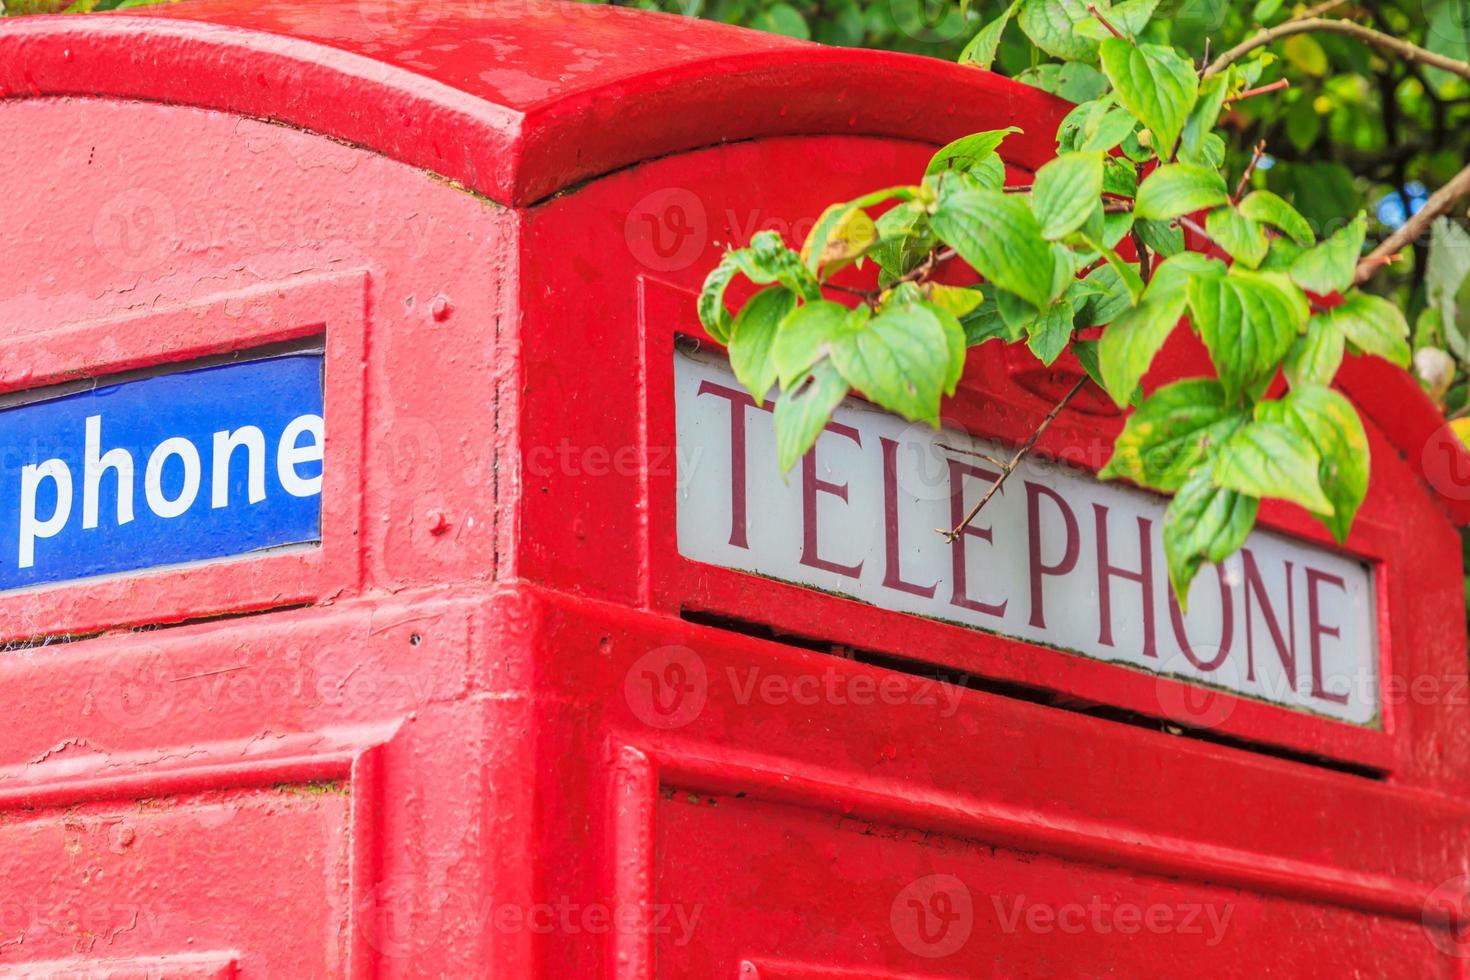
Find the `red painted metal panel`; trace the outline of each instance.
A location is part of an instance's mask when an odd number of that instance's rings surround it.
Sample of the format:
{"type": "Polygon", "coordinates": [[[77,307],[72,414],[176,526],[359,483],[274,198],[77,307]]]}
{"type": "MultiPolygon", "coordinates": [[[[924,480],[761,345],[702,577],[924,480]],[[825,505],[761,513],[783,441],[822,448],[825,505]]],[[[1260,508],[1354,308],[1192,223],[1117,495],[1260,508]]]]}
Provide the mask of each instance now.
{"type": "MultiPolygon", "coordinates": [[[[1341,384],[1368,414],[1374,458],[1370,498],[1346,551],[1374,564],[1385,697],[1378,727],[1354,727],[1154,676],[679,558],[672,366],[674,334],[695,332],[690,295],[724,247],[771,227],[795,242],[828,201],[917,174],[937,143],[966,131],[1018,123],[1032,131],[1007,145],[1016,181],[1044,161],[1061,104],[990,75],[918,59],[821,48],[696,22],[579,5],[209,2],[138,15],[23,21],[0,28],[0,139],[40,190],[9,203],[0,270],[0,388],[10,391],[325,334],[329,484],[323,548],[312,554],[258,556],[0,596],[0,639],[26,640],[0,661],[0,839],[7,893],[37,897],[18,925],[0,908],[0,972],[10,975],[689,977],[934,980],[958,976],[1463,975],[1470,741],[1458,536],[1464,459],[1430,441],[1438,419],[1405,377],[1376,362],[1350,362],[1341,384]],[[936,112],[933,91],[965,93],[936,112]]],[[[982,349],[947,417],[968,429],[1016,442],[1076,377],[1075,361],[1044,372],[994,345],[982,349]]],[[[1099,398],[1063,415],[1038,450],[1095,471],[1122,418],[1099,398]]],[[[1199,343],[1181,331],[1147,383],[1205,371],[1199,343]]],[[[1282,533],[1325,545],[1323,532],[1291,507],[1262,513],[1282,533]]]]}

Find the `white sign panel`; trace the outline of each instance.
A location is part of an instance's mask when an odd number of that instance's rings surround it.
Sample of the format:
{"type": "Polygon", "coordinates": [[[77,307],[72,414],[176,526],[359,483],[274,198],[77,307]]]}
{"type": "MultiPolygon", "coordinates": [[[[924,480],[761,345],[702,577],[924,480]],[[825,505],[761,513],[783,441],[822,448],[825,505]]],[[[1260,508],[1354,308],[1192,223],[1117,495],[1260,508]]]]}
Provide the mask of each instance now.
{"type": "Polygon", "coordinates": [[[679,451],[678,548],[689,559],[835,592],[887,609],[940,619],[1369,726],[1378,723],[1378,665],[1374,576],[1364,561],[1260,529],[1223,566],[1203,568],[1192,587],[1187,617],[1172,600],[1160,538],[1166,499],[1129,486],[1100,482],[1084,471],[1029,457],[953,545],[934,529],[954,526],[997,478],[996,468],[982,457],[1008,458],[1013,450],[951,430],[910,424],[858,400],[845,401],[813,451],[784,480],[777,468],[771,412],[753,401],[720,357],[675,353],[677,435],[679,451]]]}

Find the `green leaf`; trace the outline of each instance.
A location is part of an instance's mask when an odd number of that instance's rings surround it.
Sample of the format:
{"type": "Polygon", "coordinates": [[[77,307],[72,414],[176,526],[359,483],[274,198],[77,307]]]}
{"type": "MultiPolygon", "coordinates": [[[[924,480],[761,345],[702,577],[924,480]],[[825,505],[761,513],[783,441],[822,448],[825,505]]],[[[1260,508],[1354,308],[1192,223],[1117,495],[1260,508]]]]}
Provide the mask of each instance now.
{"type": "Polygon", "coordinates": [[[894,198],[911,203],[917,189],[906,186],[896,186],[869,193],[851,201],[831,205],[823,212],[807,237],[800,251],[800,257],[810,272],[815,275],[825,267],[829,273],[862,255],[880,240],[880,230],[863,209],[875,206],[894,198]]]}
{"type": "Polygon", "coordinates": [[[727,344],[732,318],[724,304],[724,295],[729,283],[741,269],[733,257],[733,253],[726,253],[718,264],[706,277],[697,304],[698,316],[703,327],[712,338],[722,344],[727,344]]]}
{"type": "Polygon", "coordinates": [[[1100,242],[1087,239],[1087,245],[1102,256],[1119,277],[1129,293],[1130,302],[1136,304],[1141,298],[1145,288],[1137,263],[1127,263],[1112,249],[1100,242]]]}
{"type": "Polygon", "coordinates": [[[1325,296],[1345,291],[1353,285],[1357,264],[1361,258],[1367,225],[1365,215],[1360,213],[1353,221],[1326,240],[1301,254],[1291,266],[1291,278],[1304,288],[1320,296],[1325,296]]]}
{"type": "Polygon", "coordinates": [[[771,347],[771,358],[782,388],[787,387],[827,353],[831,346],[841,335],[860,328],[870,312],[866,305],[851,310],[837,302],[819,301],[804,304],[791,313],[780,326],[771,347]]]}
{"type": "Polygon", "coordinates": [[[968,314],[961,318],[961,324],[965,332],[967,346],[972,347],[980,345],[989,340],[998,339],[1008,343],[1019,339],[1020,333],[1014,330],[1005,320],[999,312],[996,298],[992,295],[987,295],[980,305],[968,314]]]}
{"type": "Polygon", "coordinates": [[[1090,379],[1101,388],[1103,384],[1100,368],[1098,348],[1099,341],[1081,340],[1074,340],[1072,348],[1079,361],[1090,379]]]}
{"type": "Polygon", "coordinates": [[[1345,339],[1341,331],[1327,318],[1319,314],[1310,319],[1305,333],[1296,339],[1287,354],[1283,367],[1286,376],[1294,388],[1306,384],[1329,385],[1336,375],[1344,355],[1345,339]]]}
{"type": "Polygon", "coordinates": [[[1124,407],[1134,400],[1140,382],[1157,354],[1182,317],[1186,303],[1183,293],[1175,292],[1154,297],[1126,311],[1104,330],[1100,341],[1099,358],[1105,389],[1119,407],[1124,407]]]}
{"type": "MultiPolygon", "coordinates": [[[[1105,15],[1113,28],[1130,38],[1137,38],[1153,15],[1161,0],[1123,0],[1106,11],[1105,15]]],[[[1114,37],[1113,33],[1096,16],[1078,25],[1077,32],[1083,36],[1100,41],[1114,37]]]]}
{"type": "Polygon", "coordinates": [[[1020,295],[1039,309],[1050,305],[1052,299],[1062,291],[1055,286],[1059,277],[1057,255],[1041,234],[1041,228],[1025,197],[992,191],[972,191],[946,199],[930,218],[930,223],[940,238],[956,249],[961,258],[998,287],[1020,295]]]}
{"type": "Polygon", "coordinates": [[[1467,336],[1466,310],[1460,308],[1459,293],[1465,283],[1470,280],[1470,236],[1459,225],[1445,217],[1439,217],[1433,224],[1425,278],[1426,303],[1438,311],[1444,334],[1444,345],[1463,362],[1470,358],[1470,340],[1467,336]]]}
{"type": "Polygon", "coordinates": [[[810,29],[801,13],[788,3],[778,2],[758,10],[749,22],[749,27],[802,40],[810,40],[810,29]]]}
{"type": "Polygon", "coordinates": [[[995,290],[999,313],[1014,335],[1019,336],[1028,332],[1031,326],[1040,314],[1039,310],[1031,303],[1011,292],[1004,290],[995,290]]]}
{"type": "Polygon", "coordinates": [[[1204,144],[1207,136],[1214,132],[1234,75],[1233,68],[1203,81],[1199,84],[1198,99],[1186,120],[1181,136],[1180,156],[1185,162],[1204,164],[1204,144]]]}
{"type": "Polygon", "coordinates": [[[1270,21],[1279,11],[1284,4],[1284,0],[1257,0],[1250,17],[1257,25],[1263,25],[1270,21]]]}
{"type": "Polygon", "coordinates": [[[1105,162],[1104,193],[1125,198],[1134,198],[1138,189],[1137,171],[1134,165],[1123,159],[1109,156],[1105,162]]]}
{"type": "Polygon", "coordinates": [[[1299,245],[1305,247],[1313,246],[1316,240],[1311,226],[1301,214],[1281,197],[1269,191],[1257,190],[1246,196],[1239,204],[1239,210],[1242,215],[1255,221],[1276,227],[1299,245]]]}
{"type": "Polygon", "coordinates": [[[1193,313],[1193,321],[1209,351],[1227,395],[1231,400],[1273,374],[1297,335],[1304,329],[1311,311],[1305,297],[1281,274],[1248,272],[1233,268],[1228,274],[1193,277],[1188,284],[1189,305],[1193,313]]]}
{"type": "Polygon", "coordinates": [[[1318,315],[1359,349],[1370,354],[1374,354],[1402,367],[1408,367],[1410,360],[1410,353],[1407,342],[1409,328],[1404,315],[1395,304],[1381,297],[1357,290],[1346,295],[1341,304],[1318,315]]]}
{"type": "Polygon", "coordinates": [[[1146,245],[1162,256],[1168,258],[1182,253],[1185,249],[1185,237],[1182,229],[1176,222],[1168,220],[1137,220],[1134,226],[1146,245]]]}
{"type": "Polygon", "coordinates": [[[924,224],[925,206],[918,201],[900,203],[887,211],[875,221],[880,240],[867,253],[885,273],[897,278],[913,270],[926,256],[937,241],[924,224]]]}
{"type": "Polygon", "coordinates": [[[932,302],[924,305],[938,320],[944,332],[946,342],[947,364],[946,372],[942,379],[942,393],[947,396],[954,396],[965,367],[968,338],[964,327],[956,315],[940,304],[932,302]]]}
{"type": "Polygon", "coordinates": [[[750,246],[727,253],[728,257],[751,282],[763,286],[777,281],[806,299],[821,299],[820,285],[802,262],[799,254],[786,246],[777,232],[764,231],[753,235],[750,246]]]}
{"type": "Polygon", "coordinates": [[[983,292],[977,288],[954,286],[935,283],[930,283],[927,288],[930,301],[936,306],[947,311],[956,318],[964,317],[981,304],[984,298],[983,292]]]}
{"type": "Polygon", "coordinates": [[[796,296],[783,287],[773,287],[760,291],[748,301],[733,321],[728,348],[731,367],[737,378],[751,393],[758,403],[762,403],[771,387],[776,381],[778,372],[772,353],[772,348],[779,326],[796,305],[796,296]]]}
{"type": "Polygon", "coordinates": [[[1084,129],[1082,145],[1078,148],[1083,151],[1111,151],[1133,132],[1138,122],[1128,110],[1120,108],[1112,108],[1103,112],[1084,129]]]}
{"type": "Polygon", "coordinates": [[[846,381],[873,402],[912,421],[926,420],[937,426],[940,396],[951,373],[951,349],[942,324],[934,311],[917,303],[887,307],[873,316],[861,330],[844,331],[831,346],[831,361],[846,381]]]}
{"type": "Polygon", "coordinates": [[[808,270],[815,275],[824,272],[830,273],[862,256],[879,239],[878,231],[873,220],[867,213],[851,203],[840,203],[828,207],[819,218],[802,247],[800,255],[808,270]]]}
{"type": "Polygon", "coordinates": [[[1058,240],[1081,227],[1094,212],[1100,211],[1103,180],[1103,152],[1068,153],[1057,157],[1039,169],[1033,182],[1031,207],[1041,227],[1042,236],[1050,240],[1058,240]]]}
{"type": "Polygon", "coordinates": [[[1264,230],[1257,222],[1245,216],[1234,207],[1227,205],[1210,211],[1206,219],[1206,232],[1228,254],[1248,268],[1258,268],[1267,255],[1270,243],[1264,230]]]}
{"type": "Polygon", "coordinates": [[[1190,476],[1170,503],[1164,517],[1162,539],[1171,582],[1182,610],[1186,607],[1191,583],[1204,561],[1217,563],[1225,560],[1245,543],[1256,521],[1260,503],[1257,498],[1213,485],[1209,466],[1201,466],[1190,476]]]}
{"type": "Polygon", "coordinates": [[[1323,522],[1339,543],[1345,542],[1357,511],[1366,497],[1371,466],[1371,454],[1365,431],[1356,409],[1342,394],[1322,385],[1305,385],[1294,389],[1279,401],[1262,403],[1257,410],[1258,417],[1292,428],[1309,441],[1320,459],[1317,475],[1322,492],[1333,508],[1331,512],[1322,517],[1323,522]]]}
{"type": "MultiPolygon", "coordinates": [[[[1098,48],[1097,43],[1077,33],[1076,27],[1092,18],[1086,0],[1023,0],[1017,19],[1021,28],[1036,46],[1051,56],[1073,62],[1091,61],[1095,59],[1098,48]]],[[[1104,0],[1095,4],[1106,13],[1111,5],[1104,0]]]]}
{"type": "Polygon", "coordinates": [[[1165,260],[1154,270],[1145,299],[1151,301],[1171,293],[1187,290],[1189,282],[1197,278],[1208,278],[1226,275],[1227,266],[1220,260],[1195,252],[1183,252],[1165,260]]]}
{"type": "Polygon", "coordinates": [[[1103,243],[1110,248],[1115,248],[1131,231],[1134,225],[1133,215],[1131,211],[1123,212],[1109,212],[1105,214],[1103,220],[1104,226],[1103,243]]]}
{"type": "Polygon", "coordinates": [[[1260,498],[1269,497],[1293,502],[1316,514],[1331,515],[1334,507],[1323,492],[1319,480],[1320,457],[1308,438],[1292,428],[1268,422],[1251,421],[1236,431],[1219,449],[1214,458],[1212,477],[1217,486],[1260,498]]]}
{"type": "Polygon", "coordinates": [[[1105,325],[1111,323],[1125,311],[1133,307],[1134,300],[1130,292],[1130,286],[1111,265],[1102,265],[1090,272],[1085,279],[1078,282],[1077,286],[1090,285],[1096,287],[1085,298],[1076,313],[1075,325],[1080,328],[1105,325]]]}
{"type": "Polygon", "coordinates": [[[1123,477],[1141,486],[1167,492],[1177,491],[1197,465],[1233,435],[1250,418],[1244,411],[1226,402],[1223,388],[1213,379],[1196,378],[1170,384],[1150,394],[1128,418],[1123,431],[1115,440],[1113,455],[1098,475],[1105,479],[1123,477]]]}
{"type": "Polygon", "coordinates": [[[1074,312],[1071,302],[1059,301],[1050,306],[1034,319],[1028,328],[1028,347],[1045,365],[1051,365],[1066,347],[1072,335],[1074,312]]]}
{"type": "Polygon", "coordinates": [[[1015,0],[1000,16],[983,27],[963,49],[958,59],[961,64],[972,64],[983,69],[990,69],[995,59],[1005,29],[1023,0],[1015,0]]]}
{"type": "Polygon", "coordinates": [[[971,134],[960,138],[941,148],[931,159],[925,171],[925,176],[933,176],[950,170],[964,172],[973,168],[994,156],[1000,145],[1009,134],[1022,132],[1017,127],[1008,128],[971,134]]]}
{"type": "Polygon", "coordinates": [[[1113,83],[1119,102],[1137,117],[1153,133],[1154,145],[1161,157],[1167,156],[1178,140],[1198,97],[1198,77],[1193,65],[1170,46],[1147,44],[1135,45],[1118,37],[1101,41],[1100,49],[1103,71],[1113,83]]]}
{"type": "Polygon", "coordinates": [[[811,448],[829,420],[833,411],[847,394],[848,384],[829,361],[824,360],[781,393],[776,400],[773,414],[778,462],[782,474],[789,471],[811,448]]]}
{"type": "Polygon", "coordinates": [[[1227,203],[1230,198],[1225,183],[1218,171],[1188,164],[1169,164],[1160,167],[1148,176],[1139,188],[1135,208],[1135,217],[1147,220],[1166,220],[1227,203]]]}

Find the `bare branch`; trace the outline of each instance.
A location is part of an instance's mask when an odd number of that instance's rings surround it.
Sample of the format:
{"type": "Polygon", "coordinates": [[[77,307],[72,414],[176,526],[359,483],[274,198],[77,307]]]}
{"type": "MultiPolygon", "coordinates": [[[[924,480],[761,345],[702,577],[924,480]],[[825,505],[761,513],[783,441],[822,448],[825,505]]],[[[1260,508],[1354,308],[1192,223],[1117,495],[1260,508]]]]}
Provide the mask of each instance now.
{"type": "Polygon", "coordinates": [[[1244,91],[1225,100],[1227,105],[1236,103],[1252,97],[1285,89],[1291,86],[1289,79],[1283,78],[1266,85],[1244,91]]]}
{"type": "Polygon", "coordinates": [[[1089,4],[1087,9],[1115,38],[1127,40],[1132,40],[1125,37],[1104,15],[1095,4],[1089,4]]]}
{"type": "Polygon", "coordinates": [[[1273,28],[1265,29],[1221,55],[1206,70],[1203,77],[1207,78],[1217,74],[1252,51],[1288,36],[1306,33],[1332,33],[1348,36],[1389,51],[1410,62],[1419,62],[1440,69],[1470,81],[1470,64],[1435,53],[1417,45],[1350,21],[1315,18],[1306,18],[1286,22],[1273,28]]]}
{"type": "Polygon", "coordinates": [[[1033,432],[1025,444],[1019,448],[1010,461],[1000,466],[1001,472],[997,480],[957,526],[951,529],[935,529],[938,533],[943,534],[948,542],[952,542],[960,536],[994,495],[999,492],[1008,478],[1012,474],[1049,426],[1090,379],[1085,373],[1051,410],[1033,432]]]}
{"type": "Polygon", "coordinates": [[[1470,192],[1470,165],[1433,193],[1423,207],[1358,264],[1355,281],[1360,285],[1368,280],[1383,266],[1395,260],[1399,252],[1423,235],[1435,219],[1449,211],[1456,201],[1470,192]]]}
{"type": "Polygon", "coordinates": [[[1240,180],[1234,195],[1231,199],[1232,203],[1238,203],[1245,191],[1253,174],[1264,154],[1267,146],[1266,140],[1262,139],[1257,144],[1254,149],[1253,155],[1240,180]]]}

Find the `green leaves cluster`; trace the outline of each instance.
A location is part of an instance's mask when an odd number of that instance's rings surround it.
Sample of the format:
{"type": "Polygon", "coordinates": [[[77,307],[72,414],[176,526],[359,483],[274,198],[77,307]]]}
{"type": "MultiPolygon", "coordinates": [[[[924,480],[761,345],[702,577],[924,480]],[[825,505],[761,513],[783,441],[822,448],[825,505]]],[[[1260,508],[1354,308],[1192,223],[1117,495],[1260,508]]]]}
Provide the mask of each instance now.
{"type": "Polygon", "coordinates": [[[1309,510],[1342,542],[1367,491],[1369,448],[1358,413],[1331,385],[1346,352],[1361,352],[1408,364],[1407,323],[1392,303],[1353,288],[1367,228],[1362,215],[1320,242],[1308,220],[1281,196],[1226,177],[1224,143],[1216,130],[1225,107],[1258,79],[1266,59],[1203,79],[1191,60],[1170,46],[1142,41],[1157,0],[1097,3],[1098,17],[1078,0],[1017,0],[974,38],[962,60],[987,66],[1013,21],[1042,50],[1096,76],[1099,84],[1066,116],[1057,133],[1057,154],[1026,186],[1008,187],[999,149],[1014,130],[971,134],[939,150],[915,185],[890,188],[827,208],[798,251],[768,233],[726,256],[707,281],[700,308],[705,329],[728,348],[736,375],[758,400],[773,395],[780,466],[788,470],[813,444],[833,409],[850,390],[908,419],[938,425],[941,398],[954,392],[969,349],[995,340],[1020,343],[1049,366],[1071,346],[1094,381],[1121,407],[1133,409],[1101,474],[1173,495],[1162,536],[1172,583],[1182,602],[1200,565],[1230,556],[1251,533],[1262,499],[1284,500],[1309,510]],[[1149,391],[1143,382],[1160,350],[1185,321],[1209,353],[1216,376],[1183,380],[1149,391]],[[761,287],[733,317],[724,305],[724,288],[738,274],[761,287]],[[849,276],[834,290],[833,277],[870,262],[878,267],[876,289],[858,290],[849,276]],[[1209,246],[1202,251],[1185,251],[1185,228],[1209,246]],[[1101,326],[1099,340],[1078,333],[1101,326]]]}

